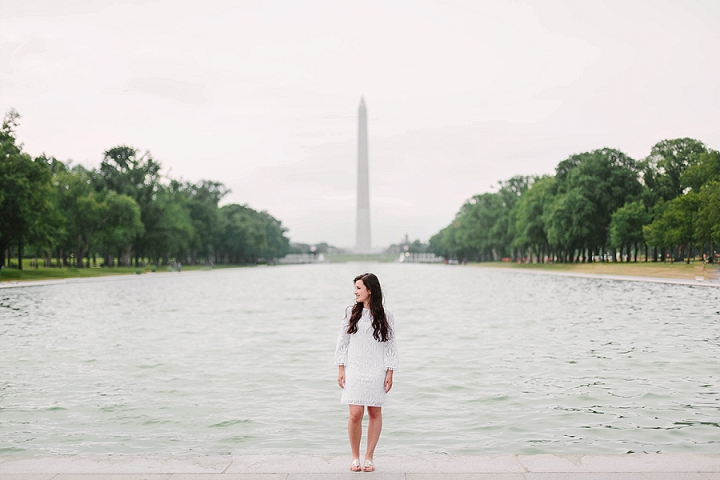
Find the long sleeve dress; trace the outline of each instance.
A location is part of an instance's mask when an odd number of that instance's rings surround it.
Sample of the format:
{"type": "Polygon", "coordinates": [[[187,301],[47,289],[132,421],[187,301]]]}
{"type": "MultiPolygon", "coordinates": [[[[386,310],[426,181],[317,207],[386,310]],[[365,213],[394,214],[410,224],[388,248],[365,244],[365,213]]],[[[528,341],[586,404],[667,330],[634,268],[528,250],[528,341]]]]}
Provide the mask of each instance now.
{"type": "Polygon", "coordinates": [[[378,342],[373,336],[372,317],[369,309],[365,308],[357,325],[357,332],[353,334],[348,334],[347,330],[352,310],[349,306],[345,313],[338,338],[335,355],[335,365],[345,365],[345,387],[342,393],[341,402],[347,404],[382,407],[385,402],[387,395],[384,388],[384,383],[387,369],[396,370],[399,365],[399,359],[395,333],[394,317],[389,310],[384,310],[389,324],[389,338],[387,342],[378,342]]]}

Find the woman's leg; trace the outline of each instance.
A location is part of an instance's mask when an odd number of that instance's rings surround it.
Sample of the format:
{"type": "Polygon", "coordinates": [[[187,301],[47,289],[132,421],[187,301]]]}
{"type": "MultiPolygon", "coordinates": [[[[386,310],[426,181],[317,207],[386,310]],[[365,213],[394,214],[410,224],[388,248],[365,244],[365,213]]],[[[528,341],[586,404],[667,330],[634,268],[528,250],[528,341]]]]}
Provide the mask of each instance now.
{"type": "Polygon", "coordinates": [[[375,448],[378,442],[382,427],[382,416],[381,407],[377,407],[367,406],[368,412],[369,420],[367,444],[367,448],[365,456],[366,459],[373,459],[375,448]]]}
{"type": "Polygon", "coordinates": [[[349,412],[348,431],[352,455],[353,459],[359,458],[359,451],[362,432],[362,421],[364,414],[364,406],[360,405],[349,405],[349,412]]]}

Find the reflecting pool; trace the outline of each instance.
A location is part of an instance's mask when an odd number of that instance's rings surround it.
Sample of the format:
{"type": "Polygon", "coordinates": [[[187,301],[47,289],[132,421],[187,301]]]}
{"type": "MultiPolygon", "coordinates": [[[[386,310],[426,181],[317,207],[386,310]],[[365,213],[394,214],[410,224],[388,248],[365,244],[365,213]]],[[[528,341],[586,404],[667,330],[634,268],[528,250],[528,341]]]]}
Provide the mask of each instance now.
{"type": "Polygon", "coordinates": [[[382,281],[387,305],[396,317],[401,362],[384,416],[384,428],[377,454],[441,454],[533,453],[720,452],[720,289],[651,283],[577,278],[442,265],[348,263],[247,268],[106,278],[43,286],[0,290],[0,454],[334,454],[347,452],[346,407],[340,403],[333,354],[342,312],[353,300],[352,277],[372,270],[382,281]]]}

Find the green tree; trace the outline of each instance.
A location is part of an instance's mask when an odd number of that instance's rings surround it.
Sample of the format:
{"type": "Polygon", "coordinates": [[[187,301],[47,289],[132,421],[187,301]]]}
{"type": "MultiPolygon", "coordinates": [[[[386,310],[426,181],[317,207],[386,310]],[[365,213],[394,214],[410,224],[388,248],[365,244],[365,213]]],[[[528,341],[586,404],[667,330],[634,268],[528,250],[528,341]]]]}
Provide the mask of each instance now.
{"type": "Polygon", "coordinates": [[[664,247],[673,246],[678,246],[680,257],[685,256],[689,264],[690,254],[696,233],[696,220],[700,204],[700,197],[698,193],[691,192],[685,195],[679,196],[663,205],[662,212],[651,224],[644,227],[643,231],[648,241],[664,247]]]}
{"type": "Polygon", "coordinates": [[[702,154],[707,153],[707,149],[702,142],[689,138],[678,138],[680,139],[662,140],[652,147],[650,155],[640,163],[644,183],[653,194],[656,202],[659,198],[668,201],[682,195],[684,189],[681,181],[684,171],[697,162],[702,154]]]}
{"type": "Polygon", "coordinates": [[[66,237],[60,245],[63,251],[63,259],[68,252],[73,252],[75,266],[82,267],[85,256],[92,252],[94,248],[101,249],[112,248],[127,254],[132,245],[133,239],[142,234],[143,228],[140,215],[140,209],[136,201],[127,195],[105,190],[98,192],[91,185],[93,172],[86,169],[79,164],[56,174],[55,181],[57,192],[57,204],[65,220],[66,237]]]}
{"type": "Polygon", "coordinates": [[[558,258],[568,262],[573,261],[574,252],[585,246],[593,226],[594,210],[593,205],[578,188],[558,194],[548,206],[542,217],[546,227],[548,243],[559,252],[558,258]]]}
{"type": "Polygon", "coordinates": [[[266,240],[267,238],[265,249],[261,252],[261,256],[267,259],[271,259],[283,257],[289,253],[290,247],[290,243],[289,239],[285,234],[288,230],[283,226],[281,221],[275,218],[265,211],[260,211],[259,215],[264,224],[266,240]]]}
{"type": "Polygon", "coordinates": [[[24,245],[44,246],[51,243],[54,230],[58,228],[59,220],[53,204],[52,174],[44,157],[39,157],[33,160],[17,143],[15,132],[20,115],[12,108],[6,115],[0,129],[0,266],[5,264],[5,251],[12,245],[18,246],[18,267],[22,269],[22,260],[24,245]]]}
{"type": "Polygon", "coordinates": [[[149,152],[140,155],[138,149],[124,145],[111,148],[105,152],[99,170],[91,175],[91,182],[96,192],[112,191],[122,195],[126,195],[135,200],[140,209],[142,222],[144,227],[141,234],[134,239],[129,250],[122,257],[122,264],[129,263],[129,259],[134,255],[136,264],[141,256],[145,255],[149,247],[148,237],[152,237],[159,215],[156,209],[155,201],[160,185],[160,176],[161,164],[155,160],[149,152]]]}
{"type": "Polygon", "coordinates": [[[479,195],[475,195],[462,206],[456,218],[458,222],[455,238],[457,250],[456,254],[461,255],[465,258],[485,261],[498,259],[500,254],[497,250],[497,239],[493,238],[494,228],[497,223],[502,217],[504,208],[502,199],[498,193],[486,193],[479,195]]]}
{"type": "Polygon", "coordinates": [[[65,164],[53,157],[48,157],[43,154],[35,160],[45,163],[52,176],[50,183],[48,196],[50,197],[52,206],[49,210],[50,214],[46,216],[43,226],[43,235],[38,238],[33,244],[36,252],[42,255],[46,266],[51,266],[51,261],[53,253],[66,236],[65,218],[59,207],[56,183],[56,174],[67,171],[65,164]]]}
{"type": "MultiPolygon", "coordinates": [[[[608,244],[608,230],[613,212],[629,201],[633,201],[639,197],[642,191],[642,187],[638,179],[637,163],[630,157],[615,149],[606,148],[573,155],[559,164],[556,170],[559,195],[575,190],[573,196],[590,202],[577,207],[578,218],[572,219],[574,234],[566,234],[573,237],[573,248],[587,249],[586,258],[591,259],[594,251],[598,253],[608,244]],[[581,237],[576,236],[583,232],[581,237]]],[[[557,227],[562,224],[556,222],[554,237],[559,234],[557,227]]]]}
{"type": "Polygon", "coordinates": [[[656,203],[654,204],[649,212],[651,220],[649,224],[643,226],[643,237],[646,243],[654,248],[653,261],[657,260],[658,249],[662,252],[662,261],[665,262],[665,249],[671,246],[666,241],[665,226],[661,219],[667,203],[661,199],[656,203]]]}
{"type": "Polygon", "coordinates": [[[147,245],[146,253],[156,265],[161,262],[167,265],[171,258],[176,260],[188,254],[195,235],[195,229],[187,205],[188,198],[179,190],[181,183],[172,181],[170,186],[163,187],[158,193],[153,216],[154,228],[145,238],[147,245]]]}
{"type": "Polygon", "coordinates": [[[142,205],[150,202],[160,179],[161,164],[154,160],[149,151],[140,156],[138,149],[124,145],[111,148],[104,152],[104,156],[98,171],[98,175],[92,179],[96,190],[109,190],[132,197],[142,205]]]}
{"type": "Polygon", "coordinates": [[[186,204],[195,233],[190,248],[191,262],[196,264],[199,258],[210,260],[214,259],[216,239],[220,229],[220,219],[218,205],[222,198],[231,192],[222,183],[204,180],[195,184],[189,183],[176,187],[186,198],[186,204]]]}
{"type": "Polygon", "coordinates": [[[711,182],[720,182],[720,152],[714,150],[710,150],[700,154],[697,161],[689,165],[681,175],[681,188],[684,190],[689,188],[696,192],[700,192],[701,188],[705,185],[711,182]]]}
{"type": "Polygon", "coordinates": [[[706,245],[709,244],[709,259],[710,263],[715,263],[715,247],[716,241],[720,239],[720,182],[713,181],[703,186],[699,194],[699,201],[700,205],[697,213],[696,230],[696,238],[700,244],[706,245]]]}
{"type": "Polygon", "coordinates": [[[265,212],[258,212],[246,206],[233,204],[223,206],[220,210],[221,225],[219,234],[217,251],[218,259],[226,263],[254,263],[261,258],[269,260],[284,256],[290,251],[289,240],[284,234],[286,230],[282,227],[282,223],[265,212]]]}
{"type": "Polygon", "coordinates": [[[514,230],[513,245],[522,250],[530,249],[541,262],[545,253],[549,253],[549,245],[543,216],[546,210],[553,200],[557,189],[557,183],[554,177],[545,176],[535,180],[531,187],[521,196],[512,211],[514,230]]]}
{"type": "Polygon", "coordinates": [[[129,196],[110,191],[91,195],[103,197],[99,205],[99,225],[97,245],[102,251],[117,251],[124,252],[125,256],[129,256],[134,239],[143,234],[144,228],[141,219],[141,211],[136,201],[129,196]]]}
{"type": "Polygon", "coordinates": [[[58,246],[62,264],[66,263],[68,256],[72,252],[74,256],[74,263],[81,262],[83,257],[78,258],[78,254],[90,245],[87,229],[87,223],[95,220],[95,214],[91,199],[94,192],[90,184],[91,172],[79,164],[68,168],[58,169],[54,177],[54,182],[56,189],[56,204],[64,219],[65,229],[63,238],[59,239],[58,246]]]}
{"type": "MultiPolygon", "coordinates": [[[[514,247],[513,240],[516,235],[516,231],[515,218],[512,213],[513,210],[522,197],[529,189],[534,179],[533,177],[525,176],[515,176],[508,180],[499,182],[500,188],[497,194],[502,202],[500,211],[498,217],[490,230],[489,237],[492,251],[504,257],[514,247]]],[[[510,256],[515,257],[514,248],[510,256]]]]}
{"type": "Polygon", "coordinates": [[[650,216],[642,201],[636,201],[627,203],[615,211],[612,215],[610,226],[610,245],[616,248],[626,248],[628,253],[628,261],[630,261],[630,246],[635,245],[635,255],[634,260],[637,261],[638,244],[644,242],[643,231],[643,226],[649,223],[650,216]]]}
{"type": "Polygon", "coordinates": [[[458,247],[455,238],[459,221],[456,219],[451,223],[429,239],[428,246],[428,251],[444,258],[448,259],[458,255],[458,247]]]}

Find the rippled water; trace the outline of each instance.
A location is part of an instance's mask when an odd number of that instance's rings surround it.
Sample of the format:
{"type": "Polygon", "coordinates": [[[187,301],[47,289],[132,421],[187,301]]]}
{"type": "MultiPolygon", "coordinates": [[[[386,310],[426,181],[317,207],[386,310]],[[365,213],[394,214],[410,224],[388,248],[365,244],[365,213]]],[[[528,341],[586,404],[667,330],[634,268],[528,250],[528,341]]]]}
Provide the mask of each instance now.
{"type": "Polygon", "coordinates": [[[621,453],[631,451],[720,452],[720,289],[539,275],[442,265],[348,264],[233,269],[196,273],[146,275],[26,288],[0,290],[0,453],[7,454],[220,454],[279,453],[330,454],[347,452],[346,406],[340,404],[333,355],[341,314],[352,301],[352,277],[368,269],[378,274],[397,323],[401,362],[387,408],[378,454],[593,453],[621,453]]]}

